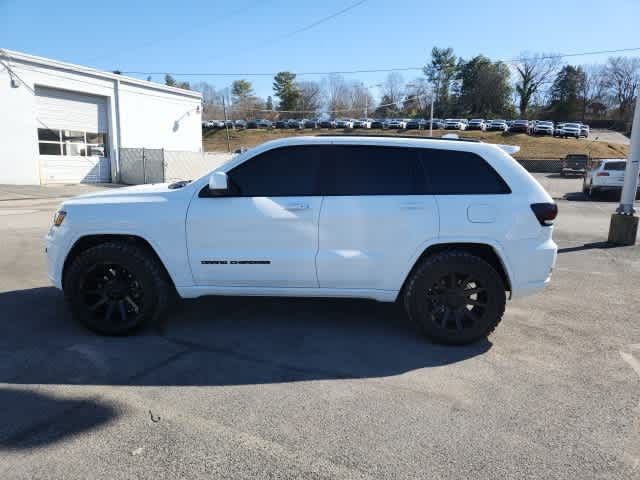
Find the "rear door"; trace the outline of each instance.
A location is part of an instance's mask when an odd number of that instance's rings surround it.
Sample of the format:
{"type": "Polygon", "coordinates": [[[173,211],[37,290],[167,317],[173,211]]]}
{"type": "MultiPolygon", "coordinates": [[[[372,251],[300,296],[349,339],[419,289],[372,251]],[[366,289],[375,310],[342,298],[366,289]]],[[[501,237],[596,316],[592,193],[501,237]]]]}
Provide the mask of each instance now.
{"type": "Polygon", "coordinates": [[[397,147],[343,145],[335,144],[326,160],[322,185],[324,197],[319,226],[319,249],[316,261],[320,288],[397,290],[401,281],[400,277],[418,248],[427,241],[438,236],[438,214],[434,196],[423,193],[419,150],[397,147]]]}
{"type": "Polygon", "coordinates": [[[434,194],[438,205],[440,217],[440,239],[443,243],[451,240],[475,242],[502,238],[513,220],[511,213],[513,206],[509,204],[511,191],[509,187],[496,171],[481,157],[474,153],[462,151],[438,149],[421,149],[421,158],[427,182],[428,191],[434,194]]]}
{"type": "Polygon", "coordinates": [[[226,196],[205,196],[206,188],[191,203],[187,217],[187,234],[190,264],[196,283],[200,285],[227,286],[284,287],[318,287],[315,260],[318,244],[318,222],[322,198],[318,195],[319,146],[291,146],[266,151],[233,168],[228,174],[230,190],[226,196]]]}

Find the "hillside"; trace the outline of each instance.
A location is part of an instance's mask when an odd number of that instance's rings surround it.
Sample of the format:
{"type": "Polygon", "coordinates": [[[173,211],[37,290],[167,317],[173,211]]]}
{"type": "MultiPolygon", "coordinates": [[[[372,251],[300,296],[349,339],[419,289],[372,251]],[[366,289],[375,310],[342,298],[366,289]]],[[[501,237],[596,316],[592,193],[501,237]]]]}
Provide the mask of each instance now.
{"type": "MultiPolygon", "coordinates": [[[[487,132],[475,131],[458,132],[461,138],[476,138],[485,142],[512,145],[519,145],[522,149],[514,156],[519,159],[559,159],[570,153],[590,153],[593,158],[615,158],[626,157],[628,149],[626,145],[586,139],[566,139],[547,137],[537,137],[516,133],[487,132]]],[[[361,134],[365,133],[391,135],[407,135],[419,137],[428,137],[428,131],[406,130],[355,130],[351,131],[319,129],[293,130],[229,130],[231,150],[243,147],[251,147],[266,141],[287,137],[304,135],[331,134],[339,135],[347,133],[352,134],[361,134]]],[[[227,151],[227,145],[226,134],[224,130],[204,132],[203,141],[205,151],[227,151]]],[[[433,136],[441,136],[444,132],[438,129],[433,136]]]]}

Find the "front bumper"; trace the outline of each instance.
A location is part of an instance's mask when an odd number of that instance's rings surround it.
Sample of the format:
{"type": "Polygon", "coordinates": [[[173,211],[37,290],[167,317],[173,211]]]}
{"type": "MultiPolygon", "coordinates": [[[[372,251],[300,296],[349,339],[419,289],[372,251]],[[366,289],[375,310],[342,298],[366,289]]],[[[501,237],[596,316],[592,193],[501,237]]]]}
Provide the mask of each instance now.
{"type": "Polygon", "coordinates": [[[47,270],[47,276],[51,284],[58,289],[62,289],[62,273],[64,261],[65,246],[61,240],[58,230],[61,227],[51,227],[45,238],[45,251],[47,270]]]}

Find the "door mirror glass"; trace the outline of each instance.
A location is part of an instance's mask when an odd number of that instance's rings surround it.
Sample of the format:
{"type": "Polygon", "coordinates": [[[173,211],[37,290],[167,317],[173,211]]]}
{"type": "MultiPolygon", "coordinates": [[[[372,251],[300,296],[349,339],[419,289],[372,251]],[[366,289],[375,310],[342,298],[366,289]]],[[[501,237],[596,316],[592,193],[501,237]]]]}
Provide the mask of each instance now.
{"type": "Polygon", "coordinates": [[[210,175],[209,182],[209,188],[212,192],[221,193],[228,191],[228,178],[226,172],[214,172],[210,175]]]}

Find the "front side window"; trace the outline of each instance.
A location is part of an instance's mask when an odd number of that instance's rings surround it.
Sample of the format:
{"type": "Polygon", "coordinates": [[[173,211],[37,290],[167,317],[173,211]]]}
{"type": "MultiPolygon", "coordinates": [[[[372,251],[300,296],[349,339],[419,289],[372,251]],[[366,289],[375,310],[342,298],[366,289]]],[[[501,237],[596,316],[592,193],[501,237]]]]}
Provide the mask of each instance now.
{"type": "Polygon", "coordinates": [[[417,193],[418,156],[415,150],[402,147],[362,146],[345,146],[335,145],[332,153],[333,163],[332,168],[328,169],[323,190],[324,195],[342,196],[363,195],[409,195],[417,193]]]}
{"type": "Polygon", "coordinates": [[[319,164],[323,146],[293,146],[273,149],[260,154],[239,165],[229,172],[231,196],[253,197],[266,196],[309,196],[318,195],[318,184],[319,164]]]}
{"type": "Polygon", "coordinates": [[[510,188],[495,170],[483,159],[474,153],[461,151],[433,149],[421,149],[422,164],[426,178],[426,186],[429,193],[440,195],[473,194],[506,194],[511,193],[510,188]]]}

